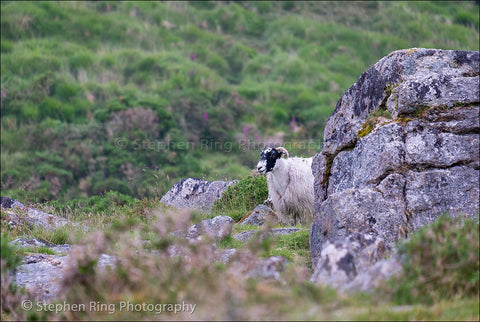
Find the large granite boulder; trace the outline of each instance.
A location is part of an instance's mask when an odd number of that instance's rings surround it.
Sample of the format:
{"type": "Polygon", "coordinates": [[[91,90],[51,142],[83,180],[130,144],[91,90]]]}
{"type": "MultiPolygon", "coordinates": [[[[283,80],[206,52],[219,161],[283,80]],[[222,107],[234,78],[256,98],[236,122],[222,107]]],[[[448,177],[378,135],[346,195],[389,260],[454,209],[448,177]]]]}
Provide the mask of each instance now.
{"type": "Polygon", "coordinates": [[[194,209],[206,212],[210,211],[215,200],[221,197],[222,193],[231,185],[236,183],[238,181],[208,181],[197,178],[187,178],[178,182],[161,198],[161,202],[167,205],[180,209],[194,209]]]}
{"type": "Polygon", "coordinates": [[[352,281],[368,271],[375,272],[370,267],[388,253],[399,239],[407,237],[414,231],[445,213],[453,217],[460,216],[474,217],[479,215],[479,101],[479,51],[456,51],[413,48],[394,52],[383,58],[359,77],[357,82],[340,98],[334,111],[326,123],[323,149],[314,157],[312,168],[315,179],[315,218],[310,231],[310,244],[314,273],[312,281],[339,286],[349,284],[369,288],[362,281],[352,281]],[[358,243],[357,235],[368,236],[374,243],[358,243]]]}

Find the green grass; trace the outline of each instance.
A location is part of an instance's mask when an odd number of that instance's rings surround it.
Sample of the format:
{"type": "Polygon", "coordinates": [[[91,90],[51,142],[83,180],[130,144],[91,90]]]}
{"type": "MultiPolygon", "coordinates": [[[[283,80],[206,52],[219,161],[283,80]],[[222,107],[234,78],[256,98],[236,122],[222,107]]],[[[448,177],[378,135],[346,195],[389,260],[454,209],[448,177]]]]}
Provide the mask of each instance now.
{"type": "Polygon", "coordinates": [[[310,254],[309,237],[309,233],[308,229],[303,231],[299,231],[288,235],[278,235],[276,243],[275,248],[272,252],[272,255],[279,255],[284,257],[293,262],[297,260],[301,262],[301,265],[311,266],[310,254]]]}
{"type": "MultiPolygon", "coordinates": [[[[56,244],[65,243],[95,245],[99,251],[127,258],[116,270],[93,275],[97,254],[76,254],[86,265],[68,272],[67,299],[73,303],[87,303],[93,298],[112,303],[122,300],[169,303],[185,299],[199,305],[195,316],[152,315],[127,312],[111,316],[100,312],[65,316],[31,313],[29,319],[191,319],[402,320],[478,320],[478,256],[478,222],[464,226],[445,220],[415,235],[400,249],[408,260],[406,274],[371,295],[359,294],[343,295],[308,282],[311,274],[307,231],[241,244],[229,236],[217,246],[250,251],[262,258],[278,254],[289,259],[283,283],[238,280],[229,275],[225,265],[213,265],[209,247],[184,245],[190,254],[191,263],[165,256],[167,247],[179,241],[165,233],[216,215],[229,215],[237,221],[267,198],[265,177],[248,176],[257,161],[261,146],[274,137],[294,155],[312,156],[321,149],[324,125],[341,95],[373,64],[393,50],[417,47],[479,51],[478,6],[473,2],[404,1],[334,2],[265,1],[255,2],[89,2],[1,1],[1,194],[89,227],[87,231],[71,224],[52,233],[26,224],[13,228],[6,223],[2,209],[2,274],[18,266],[20,257],[7,242],[26,235],[56,244]],[[176,212],[160,204],[159,199],[176,182],[187,177],[200,177],[209,180],[241,180],[229,188],[210,214],[176,212]],[[288,125],[294,116],[301,129],[293,134],[288,125]]],[[[20,308],[22,293],[2,282],[2,320],[22,320],[28,318],[20,308]]],[[[234,226],[233,233],[257,228],[240,224],[234,226]]],[[[372,119],[389,115],[372,114],[372,119]]],[[[49,252],[41,248],[29,251],[49,252]]],[[[374,127],[364,129],[365,135],[374,127]]]]}
{"type": "Polygon", "coordinates": [[[320,150],[324,126],[338,99],[368,67],[393,50],[412,47],[478,50],[478,7],[472,2],[317,2],[220,2],[216,3],[174,2],[143,3],[133,2],[26,2],[4,1],[1,5],[2,24],[1,87],[1,188],[4,195],[24,201],[68,200],[101,195],[113,191],[140,199],[161,196],[176,182],[186,177],[201,177],[210,180],[231,180],[246,176],[258,158],[258,151],[271,136],[284,137],[277,143],[291,146],[290,153],[311,156],[320,150]],[[293,133],[288,126],[294,116],[301,129],[293,133]],[[204,142],[215,142],[214,147],[204,142]]]}
{"type": "Polygon", "coordinates": [[[30,253],[35,253],[51,255],[56,255],[56,252],[51,249],[51,248],[44,246],[33,246],[31,247],[25,247],[16,249],[15,253],[20,256],[24,255],[28,255],[30,253]]]}

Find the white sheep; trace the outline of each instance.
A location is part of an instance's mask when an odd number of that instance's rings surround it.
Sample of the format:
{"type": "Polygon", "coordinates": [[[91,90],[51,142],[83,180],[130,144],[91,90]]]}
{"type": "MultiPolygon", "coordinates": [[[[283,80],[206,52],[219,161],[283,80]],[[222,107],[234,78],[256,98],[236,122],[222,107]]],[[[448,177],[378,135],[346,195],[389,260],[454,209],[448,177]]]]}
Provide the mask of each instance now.
{"type": "Polygon", "coordinates": [[[257,171],[260,173],[266,173],[269,196],[274,208],[282,222],[286,224],[308,224],[312,222],[314,217],[313,211],[314,197],[314,179],[311,168],[312,158],[289,157],[288,151],[282,147],[275,148],[267,147],[261,153],[261,157],[257,165],[257,171]],[[282,158],[283,154],[287,158],[282,158]]]}

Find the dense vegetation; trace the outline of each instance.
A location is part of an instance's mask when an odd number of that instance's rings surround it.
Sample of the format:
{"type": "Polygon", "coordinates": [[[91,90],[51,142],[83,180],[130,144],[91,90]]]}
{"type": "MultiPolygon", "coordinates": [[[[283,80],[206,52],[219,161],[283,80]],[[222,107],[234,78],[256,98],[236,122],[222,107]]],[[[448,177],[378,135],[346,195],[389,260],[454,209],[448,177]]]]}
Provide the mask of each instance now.
{"type": "Polygon", "coordinates": [[[398,278],[392,279],[389,290],[396,302],[401,304],[426,303],[431,304],[442,300],[458,298],[478,297],[480,284],[479,275],[480,268],[479,229],[478,220],[467,219],[463,222],[459,220],[454,220],[445,215],[427,227],[424,227],[413,235],[410,239],[400,244],[399,252],[405,258],[404,267],[404,274],[398,278]]]}
{"type": "MultiPolygon", "coordinates": [[[[253,239],[249,242],[234,244],[230,237],[216,246],[235,247],[246,263],[253,259],[252,254],[261,258],[277,255],[287,257],[291,264],[287,265],[279,280],[243,279],[241,274],[232,274],[227,265],[217,262],[209,240],[194,244],[169,233],[190,224],[190,220],[199,214],[173,213],[143,203],[142,207],[128,207],[108,206],[105,213],[89,220],[113,221],[109,227],[83,235],[75,244],[80,247],[71,254],[80,265],[67,267],[62,284],[66,303],[84,304],[87,308],[92,301],[116,307],[113,311],[87,310],[76,312],[72,310],[57,313],[52,309],[24,311],[21,305],[23,299],[30,299],[24,291],[7,281],[8,272],[13,272],[20,263],[20,256],[30,251],[49,253],[41,249],[18,249],[7,243],[15,237],[15,232],[9,231],[1,236],[2,282],[2,320],[185,320],[189,319],[208,320],[369,320],[479,320],[479,221],[470,219],[453,220],[446,216],[414,233],[411,238],[400,245],[399,252],[404,261],[404,271],[371,293],[358,293],[340,294],[327,287],[310,284],[311,270],[305,260],[309,255],[308,231],[301,231],[294,234],[271,239],[253,239]],[[134,303],[187,303],[196,304],[195,314],[166,312],[160,314],[146,310],[133,311],[119,310],[119,300],[134,303]],[[98,269],[98,258],[103,252],[121,258],[111,270],[98,269]],[[172,256],[168,248],[173,245],[180,248],[189,256],[172,256]]],[[[44,231],[43,238],[54,243],[64,243],[62,238],[52,238],[44,231]]],[[[235,232],[252,228],[235,225],[235,232]]],[[[63,305],[63,299],[53,303],[63,305]]],[[[269,227],[259,229],[265,232],[269,227]]]]}
{"type": "Polygon", "coordinates": [[[412,47],[430,47],[448,49],[478,50],[478,6],[473,2],[307,2],[293,1],[223,2],[211,1],[139,2],[1,1],[1,183],[2,195],[26,201],[85,199],[113,191],[118,198],[161,196],[176,181],[189,176],[212,179],[237,179],[247,175],[258,158],[258,148],[268,143],[283,144],[294,154],[311,156],[320,149],[324,124],[340,96],[368,67],[393,50],[412,47]]]}

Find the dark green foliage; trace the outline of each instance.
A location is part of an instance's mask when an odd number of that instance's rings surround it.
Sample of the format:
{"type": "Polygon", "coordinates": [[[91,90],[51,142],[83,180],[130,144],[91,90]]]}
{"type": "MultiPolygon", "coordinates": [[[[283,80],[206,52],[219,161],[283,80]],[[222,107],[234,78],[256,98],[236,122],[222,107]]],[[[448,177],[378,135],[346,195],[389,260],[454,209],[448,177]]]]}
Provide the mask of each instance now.
{"type": "Polygon", "coordinates": [[[15,250],[15,247],[10,245],[9,242],[12,241],[8,238],[7,234],[2,232],[1,236],[1,240],[0,244],[1,250],[2,270],[2,274],[3,274],[4,262],[5,260],[5,268],[12,272],[14,272],[19,265],[21,264],[22,258],[15,250]]]}
{"type": "Polygon", "coordinates": [[[115,208],[123,207],[125,206],[132,207],[139,201],[127,195],[125,195],[115,191],[108,191],[101,196],[94,196],[86,198],[78,198],[60,202],[58,201],[52,201],[46,204],[54,207],[58,212],[62,213],[72,209],[80,210],[85,213],[102,213],[113,212],[115,208]]]}
{"type": "Polygon", "coordinates": [[[232,217],[235,221],[239,220],[256,206],[263,203],[268,196],[268,190],[265,176],[249,176],[239,180],[236,184],[229,186],[225,192],[223,193],[221,198],[216,200],[212,208],[212,213],[227,215],[232,217]]]}
{"type": "Polygon", "coordinates": [[[430,225],[413,234],[410,239],[399,246],[399,253],[404,259],[403,273],[400,277],[393,279],[389,285],[393,300],[401,304],[411,304],[420,302],[429,304],[444,299],[479,297],[479,252],[479,224],[478,220],[459,218],[455,220],[445,214],[430,225]]]}
{"type": "Polygon", "coordinates": [[[385,2],[243,1],[135,2],[1,1],[1,188],[3,194],[37,201],[97,195],[113,190],[140,198],[163,195],[175,182],[188,176],[203,177],[209,180],[230,180],[245,176],[257,161],[253,154],[265,137],[280,132],[284,133],[284,143],[316,144],[310,149],[299,151],[310,156],[320,149],[325,121],[332,112],[338,99],[368,67],[393,50],[411,47],[433,47],[447,49],[478,50],[478,15],[473,2],[385,2]],[[219,165],[217,149],[206,149],[200,144],[204,138],[229,147],[219,165]],[[300,131],[292,132],[288,125],[294,116],[300,131]],[[52,156],[38,158],[37,151],[52,156]],[[250,133],[243,133],[246,125],[250,133]]]}

